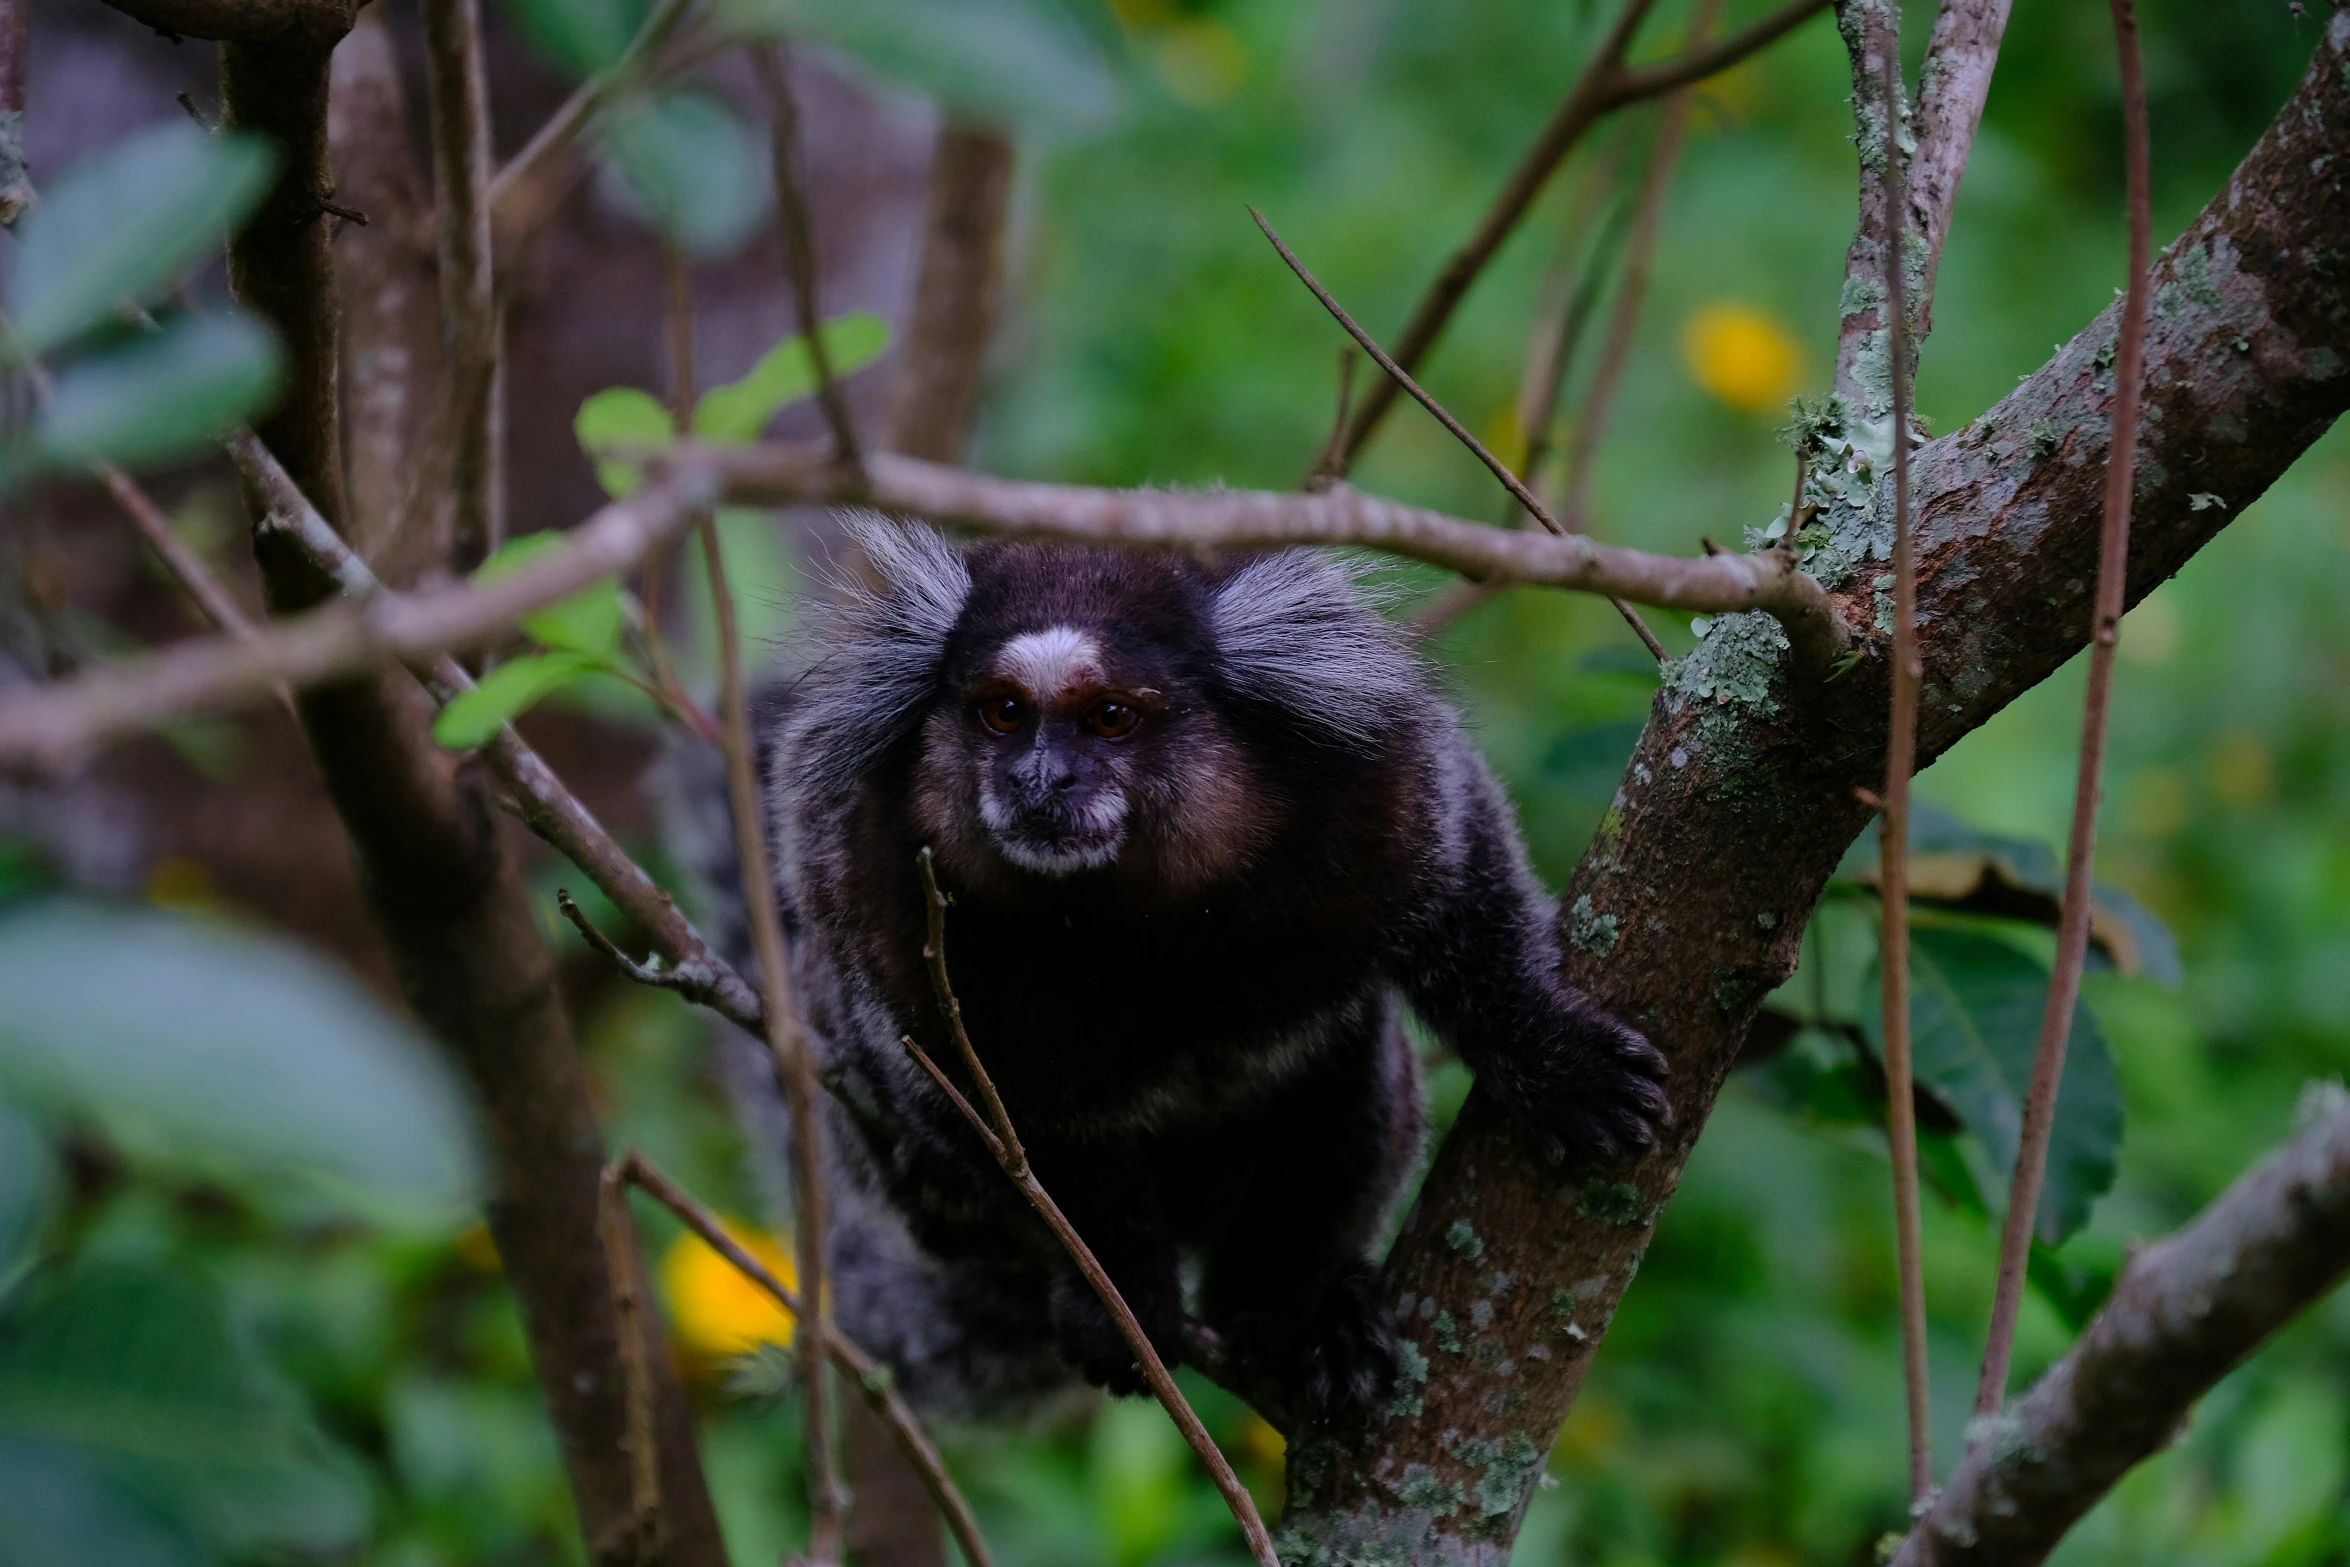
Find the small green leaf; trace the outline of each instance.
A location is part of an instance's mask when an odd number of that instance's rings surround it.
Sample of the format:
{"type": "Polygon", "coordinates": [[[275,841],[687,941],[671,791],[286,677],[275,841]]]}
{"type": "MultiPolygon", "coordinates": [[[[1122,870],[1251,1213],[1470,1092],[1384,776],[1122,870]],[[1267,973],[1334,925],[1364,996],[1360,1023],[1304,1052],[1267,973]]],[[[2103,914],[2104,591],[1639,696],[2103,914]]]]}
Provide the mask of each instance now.
{"type": "Polygon", "coordinates": [[[679,244],[701,256],[732,252],[751,234],[768,202],[766,152],[731,106],[708,93],[689,89],[627,99],[610,109],[603,126],[603,148],[624,189],[648,219],[679,244]]]}
{"type": "Polygon", "coordinates": [[[612,387],[591,395],[583,402],[574,420],[575,434],[584,452],[594,460],[599,483],[614,500],[628,497],[641,487],[644,475],[636,465],[602,455],[618,447],[668,448],[676,438],[675,424],[667,407],[646,391],[632,387],[612,387]]]}
{"type": "Polygon", "coordinates": [[[515,657],[489,671],[471,690],[461,693],[437,714],[433,726],[434,740],[450,750],[465,750],[485,744],[504,725],[555,691],[604,668],[604,662],[569,651],[515,657]]]}
{"type": "Polygon", "coordinates": [[[265,406],[274,395],[280,380],[280,356],[273,335],[256,320],[240,312],[173,319],[157,333],[134,338],[108,351],[76,359],[59,374],[53,395],[31,434],[40,461],[55,467],[75,466],[101,458],[132,466],[168,461],[200,452],[224,432],[265,406]]]}
{"type": "Polygon", "coordinates": [[[29,355],[41,355],[107,319],[122,302],[141,300],[224,241],[225,232],[247,216],[267,188],[278,160],[272,148],[258,137],[232,132],[210,137],[193,124],[175,120],[129,136],[69,169],[24,220],[5,298],[20,350],[29,355]]]}
{"type": "MultiPolygon", "coordinates": [[[[548,649],[580,655],[598,664],[609,664],[616,656],[625,621],[618,581],[606,577],[566,598],[524,615],[519,623],[527,633],[548,649]]],[[[511,576],[533,562],[567,548],[562,532],[545,531],[509,540],[476,570],[474,581],[485,585],[511,576]]]]}
{"type": "MultiPolygon", "coordinates": [[[[2050,978],[2045,966],[2009,943],[1975,930],[1935,925],[1913,930],[1911,956],[1913,1057],[1917,1078],[1958,1114],[2000,1172],[2012,1171],[2050,978]]],[[[2087,1006],[2076,1003],[2036,1228],[2043,1241],[2055,1246],[2078,1230],[2115,1177],[2123,1120],[2120,1087],[2111,1052],[2087,1006]]],[[[1882,1013],[1871,1009],[1863,1019],[1870,1045],[1882,1056],[1882,1013]]]]}
{"type": "MultiPolygon", "coordinates": [[[[751,442],[758,438],[771,418],[783,407],[814,394],[818,384],[813,358],[803,334],[793,334],[776,343],[742,379],[707,391],[698,401],[692,418],[695,436],[713,442],[751,442]]],[[[874,313],[859,311],[824,322],[820,328],[834,378],[844,379],[879,357],[891,342],[888,322],[874,313]]]]}
{"type": "Polygon", "coordinates": [[[214,1171],[320,1176],[348,1193],[444,1219],[474,1188],[473,1150],[461,1098],[429,1045],[352,979],[288,942],[176,916],[50,897],[11,905],[0,924],[0,1092],[31,1108],[90,1118],[110,1138],[136,1153],[214,1171]]]}
{"type": "Polygon", "coordinates": [[[539,52],[573,76],[583,78],[610,67],[620,58],[650,9],[649,0],[505,0],[502,8],[522,36],[539,52]]]}

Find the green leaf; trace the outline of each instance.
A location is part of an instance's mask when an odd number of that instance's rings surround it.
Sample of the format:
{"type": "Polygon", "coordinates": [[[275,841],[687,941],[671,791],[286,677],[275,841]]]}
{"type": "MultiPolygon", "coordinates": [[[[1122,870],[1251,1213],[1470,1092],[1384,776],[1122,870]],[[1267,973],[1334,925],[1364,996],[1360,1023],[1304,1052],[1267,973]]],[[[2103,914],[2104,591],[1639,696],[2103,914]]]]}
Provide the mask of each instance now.
{"type": "Polygon", "coordinates": [[[463,1102],[428,1044],[350,978],[287,941],[151,911],[110,908],[65,898],[12,905],[0,925],[0,1091],[32,1107],[87,1117],[132,1151],[212,1169],[321,1177],[351,1196],[409,1215],[445,1219],[474,1189],[475,1161],[463,1102]]]}
{"type": "Polygon", "coordinates": [[[174,120],[128,136],[65,172],[24,220],[6,291],[7,309],[22,353],[41,355],[108,318],[122,302],[143,299],[225,240],[225,233],[251,211],[267,188],[278,161],[273,149],[259,137],[233,132],[211,137],[191,123],[174,120]]]}
{"type": "Polygon", "coordinates": [[[575,77],[585,77],[608,68],[620,58],[651,8],[649,0],[505,0],[502,9],[525,39],[539,52],[575,77]]]}
{"type": "Polygon", "coordinates": [[[753,232],[769,200],[765,149],[731,107],[709,93],[688,89],[622,100],[606,115],[602,131],[605,152],[624,189],[647,218],[677,243],[700,256],[732,252],[753,232]]]}
{"type": "Polygon", "coordinates": [[[642,470],[634,464],[602,456],[607,452],[623,446],[665,449],[675,441],[676,431],[669,409],[649,393],[634,387],[610,387],[584,400],[574,420],[575,434],[584,452],[594,460],[598,482],[614,500],[634,494],[643,484],[642,470]]]}
{"type": "Polygon", "coordinates": [[[471,690],[461,693],[436,715],[432,732],[437,743],[451,750],[470,749],[484,744],[504,725],[557,690],[606,667],[603,661],[561,651],[516,657],[491,669],[471,690]]]}
{"type": "Polygon", "coordinates": [[[40,460],[51,466],[71,468],[102,457],[131,467],[191,456],[269,403],[279,384],[281,365],[276,340],[259,321],[238,312],[175,318],[155,334],[138,337],[108,351],[76,359],[58,375],[54,392],[31,434],[40,460]]]}
{"type": "Polygon", "coordinates": [[[108,1567],[208,1567],[208,1558],[175,1522],[161,1516],[145,1496],[75,1450],[48,1443],[0,1435],[0,1567],[54,1567],[66,1563],[104,1563],[108,1567]]]}
{"type": "Polygon", "coordinates": [[[27,1266],[48,1211],[55,1184],[56,1168],[48,1140],[36,1123],[12,1106],[0,1102],[0,1295],[4,1295],[27,1266]]]}
{"type": "MultiPolygon", "coordinates": [[[[1912,1054],[1917,1078],[1960,1115],[1999,1172],[2012,1171],[2050,976],[2039,962],[2008,943],[1976,930],[1924,925],[1912,931],[1912,1054]]],[[[2081,1228],[2094,1202],[2114,1181],[2122,1132],[2122,1096],[2111,1052],[2087,1006],[2076,1003],[2036,1228],[2043,1241],[2055,1246],[2081,1228]]],[[[1871,1010],[1864,1019],[1870,1045],[1882,1056],[1882,1014],[1871,1010]]]]}
{"type": "MultiPolygon", "coordinates": [[[[775,344],[742,378],[704,393],[693,410],[694,435],[713,442],[748,442],[756,440],[774,414],[787,405],[814,394],[819,384],[806,336],[794,333],[775,344]]],[[[843,379],[876,359],[891,342],[888,322],[876,314],[860,310],[822,323],[820,329],[834,378],[843,379]]]]}
{"type": "Polygon", "coordinates": [[[822,40],[882,77],[953,106],[975,118],[1045,132],[1075,132],[1100,128],[1118,113],[1123,92],[1100,31],[1087,29],[1069,8],[1049,0],[733,0],[723,8],[746,25],[822,40]]]}
{"type": "Polygon", "coordinates": [[[141,1264],[109,1262],[87,1264],[0,1322],[0,1436],[20,1465],[28,1454],[47,1452],[51,1470],[72,1459],[128,1481],[172,1519],[224,1553],[335,1553],[350,1546],[365,1526],[368,1502],[350,1464],[316,1429],[290,1394],[234,1334],[217,1293],[186,1276],[141,1264]]]}
{"type": "MultiPolygon", "coordinates": [[[[624,612],[617,580],[605,577],[570,596],[521,617],[522,628],[544,646],[557,651],[574,653],[601,664],[609,664],[617,652],[624,626],[624,612]]],[[[481,565],[473,579],[478,583],[489,583],[511,576],[530,563],[567,548],[562,532],[547,531],[510,540],[481,565]]]]}

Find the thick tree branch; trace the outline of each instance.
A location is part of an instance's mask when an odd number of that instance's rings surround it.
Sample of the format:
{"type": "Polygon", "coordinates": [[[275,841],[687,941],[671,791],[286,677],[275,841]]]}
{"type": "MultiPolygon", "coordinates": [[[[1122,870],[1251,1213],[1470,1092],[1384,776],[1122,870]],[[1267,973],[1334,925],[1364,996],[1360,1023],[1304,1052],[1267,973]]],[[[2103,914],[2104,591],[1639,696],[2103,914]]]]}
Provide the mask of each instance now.
{"type": "MultiPolygon", "coordinates": [[[[1407,371],[1417,371],[1463,299],[1573,147],[1606,115],[1629,104],[1665,94],[1720,71],[1764,47],[1828,4],[1830,0],[1792,0],[1756,25],[1670,60],[1636,69],[1625,66],[1625,55],[1654,0],[1626,0],[1624,8],[1465,243],[1450,257],[1395,340],[1394,357],[1407,371]]],[[[1356,415],[1343,450],[1341,473],[1354,461],[1393,405],[1397,389],[1392,383],[1374,384],[1356,415]]]]}
{"type": "Polygon", "coordinates": [[[2023,1398],[1995,1416],[1896,1556],[1895,1567],[2034,1567],[2127,1470],[2176,1440],[2197,1402],[2220,1378],[2350,1271],[2350,1110],[2322,1089],[2311,1096],[2323,1118],[2229,1188],[2188,1227],[2132,1256],[2107,1302],[2069,1351],[2023,1398]]]}
{"type": "MultiPolygon", "coordinates": [[[[1553,1440],[1763,996],[1793,970],[1811,906],[1868,813],[1852,791],[1871,782],[1884,756],[1888,659],[1880,637],[1843,680],[1799,693],[1754,621],[1732,619],[1672,667],[1620,792],[1621,825],[1596,842],[1562,900],[1568,978],[1649,1034],[1670,1056],[1676,1121],[1668,1146],[1627,1169],[1571,1179],[1541,1161],[1502,1111],[1477,1092],[1441,1150],[1388,1265],[1392,1293],[1431,1372],[1418,1413],[1397,1415],[1358,1436],[1310,1438],[1292,1446],[1290,1534],[1296,1554],[1383,1551],[1425,1564],[1499,1563],[1540,1465],[1509,1460],[1553,1440]],[[1436,1312],[1481,1321],[1457,1354],[1427,1333],[1436,1312]]],[[[2350,407],[2350,285],[2321,258],[2350,227],[2350,52],[2350,13],[2335,13],[2304,83],[2222,191],[2156,266],[2127,595],[2133,602],[2174,573],[2350,407]]],[[[2086,646],[2115,386],[2105,354],[2119,327],[2117,304],[1972,425],[1917,451],[1913,471],[1924,680],[1918,755],[1928,762],[2086,646]]],[[[1872,604],[1883,565],[1870,557],[1887,519],[1881,493],[1867,509],[1827,508],[1830,543],[1812,563],[1847,603],[1872,604]]]]}
{"type": "Polygon", "coordinates": [[[900,354],[887,442],[890,449],[919,459],[952,463],[960,456],[975,412],[1002,281],[1005,227],[1014,161],[1012,142],[994,131],[948,117],[940,126],[930,172],[927,214],[920,272],[900,354]]]}
{"type": "Polygon", "coordinates": [[[1942,0],[1920,77],[1917,108],[1912,123],[1916,146],[1908,170],[1909,206],[1925,243],[1916,301],[1921,331],[1931,329],[1933,289],[1958,194],[1986,102],[2012,0],[1942,0]]]}
{"type": "Polygon", "coordinates": [[[1619,597],[1635,604],[1718,613],[1757,608],[1778,618],[1807,663],[1826,668],[1849,642],[1850,633],[1825,593],[1782,550],[1679,559],[1605,545],[1583,537],[1505,530],[1365,494],[1341,484],[1316,493],[1234,491],[1186,492],[1110,489],[1006,479],[889,454],[869,454],[863,475],[844,473],[820,450],[771,443],[757,448],[696,450],[721,476],[727,501],[749,504],[839,503],[860,505],[1004,536],[1132,546],[1256,548],[1311,544],[1360,546],[1419,560],[1481,580],[1551,586],[1619,597]]]}
{"type": "Polygon", "coordinates": [[[202,39],[239,44],[269,44],[300,40],[311,49],[328,48],[351,26],[362,0],[107,0],[117,10],[169,37],[202,39]]]}

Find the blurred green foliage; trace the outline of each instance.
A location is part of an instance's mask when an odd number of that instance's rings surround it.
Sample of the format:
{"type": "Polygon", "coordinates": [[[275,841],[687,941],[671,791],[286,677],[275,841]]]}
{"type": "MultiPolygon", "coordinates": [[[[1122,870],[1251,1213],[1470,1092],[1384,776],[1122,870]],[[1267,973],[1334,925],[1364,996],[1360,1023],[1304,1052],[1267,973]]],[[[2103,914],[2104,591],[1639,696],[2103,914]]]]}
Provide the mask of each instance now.
{"type": "MultiPolygon", "coordinates": [[[[806,30],[886,80],[997,108],[1056,138],[1029,143],[1012,308],[979,456],[1003,472],[1118,482],[1294,484],[1327,430],[1338,335],[1245,219],[1256,202],[1372,331],[1391,333],[1562,89],[1600,19],[1597,6],[1473,0],[993,0],[989,5],[772,3],[736,14],[806,30]]],[[[108,1095],[16,1081],[0,1141],[0,1561],[86,1560],[360,1560],[396,1566],[578,1560],[568,1498],[494,1252],[479,1229],[391,1222],[281,1168],[319,1162],[299,1137],[255,1166],[128,1130],[108,1095]],[[117,1424],[42,1425],[52,1408],[116,1413],[117,1424]],[[71,1372],[80,1392],[45,1406],[31,1383],[71,1372]]],[[[2337,432],[2126,623],[2100,874],[2175,931],[2185,977],[2094,973],[2086,1000],[2124,1115],[2117,1167],[2078,1183],[2065,1242],[2035,1257],[2018,1380],[2058,1354],[2135,1239],[2172,1229],[2288,1130],[2299,1088],[2350,1060],[2350,548],[2350,444],[2337,432]]],[[[1890,1206],[1865,1038],[1874,904],[1850,886],[1824,904],[1778,1007],[1804,1024],[1776,1062],[1732,1080],[1552,1459],[1515,1559],[1607,1567],[1864,1563],[1904,1513],[1890,1206]]],[[[1633,361],[1596,477],[1594,527],[1608,539],[1676,552],[1771,521],[1787,492],[1776,392],[1823,388],[1854,196],[1843,54],[1825,21],[1701,90],[1633,361]]],[[[2019,6],[1945,261],[1919,396],[1937,429],[1984,408],[2110,298],[2121,271],[2118,111],[2103,7],[2019,6]]],[[[2350,1300],[2323,1305],[2209,1397],[2178,1446],[2131,1477],[2059,1554],[2067,1565],[2339,1563],[2350,1550],[2350,1300]]],[[[1471,611],[1441,648],[1551,878],[1562,878],[1603,816],[1655,682],[1606,606],[1523,589],[1471,611]]],[[[1135,1566],[1237,1559],[1229,1519],[1155,1408],[1087,1405],[1025,1433],[944,1433],[1004,1562],[1135,1566]]],[[[2160,229],[2169,233],[2209,197],[2291,87],[2323,22],[2282,0],[2146,0],[2160,229]]],[[[772,1222],[707,1059],[704,1025],[672,997],[610,985],[592,993],[581,1026],[614,1144],[640,1147],[722,1211],[772,1222]]],[[[1928,1136],[1927,1250],[1939,1454],[1956,1455],[1992,1282],[1997,1144],[1953,1123],[1928,1136]]],[[[633,104],[606,142],[614,174],[679,238],[723,251],[766,199],[760,150],[716,101],[672,96],[633,104]]],[[[1427,370],[1436,395],[1506,450],[1528,321],[1577,179],[1615,144],[1635,167],[1653,110],[1606,130],[1503,252],[1427,370]]],[[[2077,668],[2053,678],[1925,774],[1921,791],[1960,820],[2031,844],[2062,840],[2080,707],[2077,668]]],[[[802,1529],[793,1412],[726,1391],[723,1366],[689,1350],[711,1478],[736,1561],[774,1559],[802,1529]]],[[[7,297],[46,342],[110,353],[100,317],[187,263],[174,236],[234,220],[251,194],[240,151],[192,152],[173,226],[34,310],[31,227],[7,297]]],[[[1491,482],[1417,410],[1400,409],[1359,474],[1364,484],[1475,516],[1504,514],[1491,482]]],[[[508,13],[549,59],[581,72],[616,59],[646,9],[634,0],[509,0],[508,13]]],[[[2048,943],[2030,926],[1941,918],[1922,948],[2029,990],[2048,943]]],[[[82,912],[209,947],[191,1019],[291,961],[209,926],[82,912]]],[[[1278,1444],[1229,1397],[1192,1381],[1202,1412],[1268,1504],[1279,1496],[1278,1444]]],[[[5,918],[60,918],[36,867],[0,843],[5,918]]],[[[1446,1062],[1430,1078],[1438,1123],[1458,1109],[1466,1074],[1446,1062]]],[[[1944,1089],[1997,1101],[1977,1057],[1944,1089]]],[[[1668,48],[1687,10],[1667,3],[1644,50],[1668,48]]],[[[790,575],[767,532],[755,576],[779,588],[790,575]]],[[[251,389],[215,374],[213,424],[251,389]]],[[[677,1236],[649,1211],[639,1219],[657,1259],[677,1236]]],[[[348,1012],[303,1039],[370,1036],[348,1012]]]]}

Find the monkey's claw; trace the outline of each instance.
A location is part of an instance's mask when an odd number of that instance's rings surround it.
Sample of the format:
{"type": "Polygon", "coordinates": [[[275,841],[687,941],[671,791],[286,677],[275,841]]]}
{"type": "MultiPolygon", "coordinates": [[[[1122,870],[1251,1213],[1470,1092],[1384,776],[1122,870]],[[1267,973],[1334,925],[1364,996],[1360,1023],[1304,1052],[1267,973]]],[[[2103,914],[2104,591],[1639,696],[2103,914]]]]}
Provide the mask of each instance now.
{"type": "Polygon", "coordinates": [[[1490,1088],[1529,1126],[1546,1157],[1580,1166],[1610,1166],[1654,1150],[1673,1117],[1664,1085],[1668,1072],[1667,1060],[1640,1033],[1594,1008],[1575,1016],[1567,1038],[1559,1041],[1537,1061],[1490,1074],[1490,1088]]]}

